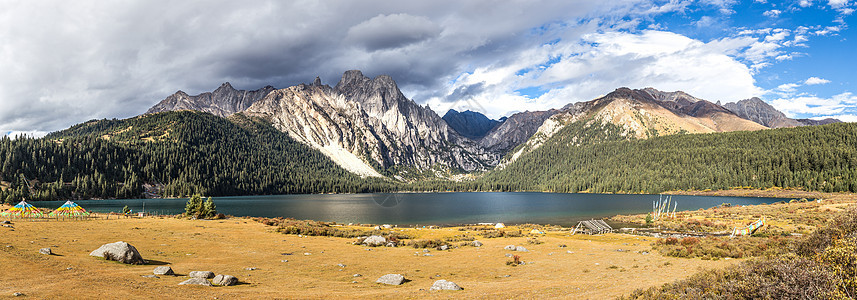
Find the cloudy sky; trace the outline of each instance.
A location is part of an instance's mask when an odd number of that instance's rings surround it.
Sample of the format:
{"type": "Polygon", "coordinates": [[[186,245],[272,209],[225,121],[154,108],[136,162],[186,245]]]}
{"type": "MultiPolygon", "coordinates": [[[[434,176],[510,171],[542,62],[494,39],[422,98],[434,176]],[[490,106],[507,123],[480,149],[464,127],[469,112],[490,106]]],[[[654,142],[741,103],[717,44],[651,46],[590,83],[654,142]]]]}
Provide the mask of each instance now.
{"type": "Polygon", "coordinates": [[[735,0],[669,1],[629,0],[599,1],[267,1],[24,1],[4,1],[0,16],[0,134],[29,133],[39,135],[91,119],[132,117],[178,90],[194,94],[213,90],[225,81],[240,89],[256,89],[266,85],[281,87],[310,82],[319,75],[326,84],[335,85],[344,70],[360,69],[368,76],[391,74],[408,97],[443,114],[450,108],[477,110],[495,118],[519,111],[555,108],[571,102],[590,100],[622,86],[634,88],[652,87],[668,91],[681,90],[708,100],[730,102],[758,96],[792,117],[836,117],[846,121],[857,121],[856,33],[849,25],[857,5],[850,0],[740,1],[735,0]]]}

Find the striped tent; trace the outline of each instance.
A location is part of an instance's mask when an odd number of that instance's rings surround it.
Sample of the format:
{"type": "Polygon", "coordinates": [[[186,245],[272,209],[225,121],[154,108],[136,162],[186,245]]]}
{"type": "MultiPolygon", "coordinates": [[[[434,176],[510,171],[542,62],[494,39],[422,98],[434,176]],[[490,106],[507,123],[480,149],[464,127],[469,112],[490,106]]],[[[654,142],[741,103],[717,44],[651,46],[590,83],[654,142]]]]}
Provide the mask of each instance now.
{"type": "Polygon", "coordinates": [[[85,216],[89,215],[89,212],[74,202],[68,201],[61,206],[57,209],[49,214],[49,216],[64,216],[68,217],[85,216]]]}
{"type": "Polygon", "coordinates": [[[23,200],[13,207],[1,213],[0,215],[5,216],[28,217],[41,217],[42,213],[39,209],[35,207],[23,200]]]}

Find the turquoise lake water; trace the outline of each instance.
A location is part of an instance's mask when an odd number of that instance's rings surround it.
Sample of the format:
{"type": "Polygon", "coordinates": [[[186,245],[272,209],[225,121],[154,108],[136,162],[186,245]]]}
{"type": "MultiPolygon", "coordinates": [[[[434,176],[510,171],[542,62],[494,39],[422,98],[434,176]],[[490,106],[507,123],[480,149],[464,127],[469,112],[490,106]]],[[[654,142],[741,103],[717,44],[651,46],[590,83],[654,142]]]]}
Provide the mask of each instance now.
{"type": "MultiPolygon", "coordinates": [[[[381,194],[320,194],[219,197],[213,198],[219,212],[229,215],[240,216],[281,217],[352,223],[415,225],[441,225],[503,222],[513,224],[525,223],[552,224],[568,226],[585,219],[606,217],[618,214],[644,213],[652,210],[652,202],[658,199],[659,195],[572,194],[552,193],[534,193],[466,192],[462,193],[403,193],[381,194]]],[[[187,199],[119,199],[115,200],[80,200],[76,202],[88,210],[99,212],[120,212],[126,205],[135,212],[144,211],[156,214],[177,214],[183,212],[187,199]]],[[[678,210],[691,210],[714,207],[726,202],[736,205],[751,205],[785,200],[778,198],[718,197],[704,196],[672,196],[672,200],[678,203],[678,210]]],[[[39,207],[56,208],[65,201],[43,201],[32,203],[39,207]]]]}

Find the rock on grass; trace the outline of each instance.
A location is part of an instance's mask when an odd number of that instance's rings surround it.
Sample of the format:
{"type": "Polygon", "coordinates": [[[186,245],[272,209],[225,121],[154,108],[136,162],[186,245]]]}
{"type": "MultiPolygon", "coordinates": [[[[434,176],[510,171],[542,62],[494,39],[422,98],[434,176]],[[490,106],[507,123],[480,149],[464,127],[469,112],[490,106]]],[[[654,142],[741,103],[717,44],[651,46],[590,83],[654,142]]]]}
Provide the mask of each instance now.
{"type": "Polygon", "coordinates": [[[207,279],[203,278],[191,278],[178,284],[179,285],[195,285],[212,286],[212,285],[207,279]]]}
{"type": "Polygon", "coordinates": [[[431,286],[430,290],[462,290],[462,288],[453,282],[445,280],[438,280],[434,282],[435,283],[431,286]]]}
{"type": "Polygon", "coordinates": [[[146,261],[142,257],[135,247],[125,242],[120,241],[113,243],[105,244],[89,254],[92,256],[101,257],[107,260],[112,260],[127,264],[146,264],[146,261]]]}
{"type": "Polygon", "coordinates": [[[222,275],[223,274],[213,277],[215,278],[211,282],[216,285],[226,286],[230,286],[234,285],[238,283],[238,279],[235,277],[231,275],[222,275]]]}
{"type": "Polygon", "coordinates": [[[402,274],[389,274],[381,276],[377,281],[376,279],[376,283],[379,283],[391,285],[401,285],[405,280],[402,274]]]}
{"type": "Polygon", "coordinates": [[[158,266],[153,270],[153,274],[158,275],[175,275],[173,270],[168,266],[158,266]]]}
{"type": "Polygon", "coordinates": [[[188,276],[194,278],[200,278],[207,279],[215,277],[214,273],[210,271],[192,271],[190,272],[189,272],[188,276]]]}

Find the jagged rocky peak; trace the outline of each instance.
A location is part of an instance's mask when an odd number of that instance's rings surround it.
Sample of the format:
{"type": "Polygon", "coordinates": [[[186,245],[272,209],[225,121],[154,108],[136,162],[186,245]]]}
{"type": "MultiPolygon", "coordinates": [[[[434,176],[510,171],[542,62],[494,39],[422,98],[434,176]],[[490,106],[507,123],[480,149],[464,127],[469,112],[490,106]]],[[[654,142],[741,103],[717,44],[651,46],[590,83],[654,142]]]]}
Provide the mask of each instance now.
{"type": "Polygon", "coordinates": [[[320,77],[317,76],[313,82],[312,85],[315,86],[322,86],[322,83],[320,77]]]}
{"type": "Polygon", "coordinates": [[[743,118],[753,121],[771,128],[778,128],[803,126],[820,125],[841,122],[835,119],[830,119],[818,121],[807,119],[795,119],[789,118],[783,113],[777,110],[773,106],[754,96],[753,98],[741,100],[737,102],[727,103],[723,106],[743,118]]]}
{"type": "Polygon", "coordinates": [[[493,151],[505,154],[508,151],[525,142],[536,133],[540,126],[550,117],[559,112],[559,110],[552,109],[545,111],[529,111],[516,113],[509,117],[501,119],[503,122],[496,126],[483,137],[479,141],[481,145],[493,151]]]}
{"type": "Polygon", "coordinates": [[[417,170],[422,171],[439,166],[457,170],[482,170],[499,160],[499,154],[487,153],[473,141],[463,138],[454,131],[432,110],[417,104],[403,95],[391,77],[383,75],[370,79],[356,69],[344,73],[338,84],[333,88],[316,84],[295,86],[273,92],[267,97],[251,106],[246,112],[251,115],[261,116],[269,119],[275,127],[290,134],[294,138],[322,151],[340,165],[353,172],[367,176],[377,176],[388,171],[397,174],[398,170],[417,170]]]}
{"type": "Polygon", "coordinates": [[[465,137],[472,139],[478,139],[483,137],[491,130],[502,122],[497,120],[490,119],[481,113],[468,110],[461,112],[459,112],[451,108],[442,118],[453,130],[465,137]]]}
{"type": "Polygon", "coordinates": [[[257,101],[263,98],[275,88],[270,85],[253,91],[240,90],[236,90],[229,82],[225,82],[212,92],[207,92],[192,96],[180,90],[156,104],[146,112],[147,114],[167,111],[186,110],[193,110],[211,113],[218,116],[225,117],[244,110],[248,108],[257,101]]]}
{"type": "Polygon", "coordinates": [[[656,89],[651,87],[643,88],[643,91],[650,95],[653,99],[660,101],[667,101],[676,102],[684,100],[693,103],[705,100],[693,96],[685,92],[681,91],[668,92],[662,91],[656,89]]]}

